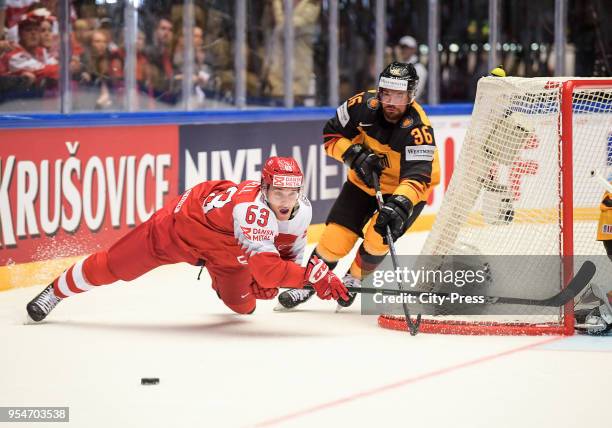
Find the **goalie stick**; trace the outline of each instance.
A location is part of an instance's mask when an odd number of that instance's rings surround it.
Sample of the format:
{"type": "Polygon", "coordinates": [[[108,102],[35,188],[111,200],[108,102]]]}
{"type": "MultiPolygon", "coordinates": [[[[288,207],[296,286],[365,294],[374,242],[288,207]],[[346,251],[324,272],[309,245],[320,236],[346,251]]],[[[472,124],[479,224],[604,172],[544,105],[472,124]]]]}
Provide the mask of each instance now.
{"type": "MultiPolygon", "coordinates": [[[[595,274],[596,268],[594,264],[590,261],[585,261],[576,274],[564,289],[558,293],[546,299],[531,299],[512,297],[484,296],[485,300],[484,304],[512,304],[538,306],[560,307],[574,299],[589,283],[595,274]]],[[[375,294],[379,293],[393,295],[417,295],[430,294],[442,296],[448,296],[452,293],[409,290],[360,287],[347,287],[349,292],[368,294],[375,294]]],[[[305,289],[312,289],[312,286],[306,286],[305,289]]]]}

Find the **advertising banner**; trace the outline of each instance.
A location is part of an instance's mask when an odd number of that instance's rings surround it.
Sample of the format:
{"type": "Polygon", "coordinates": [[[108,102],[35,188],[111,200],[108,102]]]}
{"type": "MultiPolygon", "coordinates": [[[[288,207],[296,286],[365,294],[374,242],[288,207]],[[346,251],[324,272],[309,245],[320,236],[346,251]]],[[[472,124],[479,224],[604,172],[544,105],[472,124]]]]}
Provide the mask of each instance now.
{"type": "Polygon", "coordinates": [[[135,127],[15,130],[0,130],[0,266],[87,254],[109,245],[136,225],[146,219],[169,198],[177,194],[178,172],[177,156],[178,138],[176,126],[135,127]]]}
{"type": "MultiPolygon", "coordinates": [[[[261,167],[266,158],[273,155],[292,156],[297,159],[305,175],[305,192],[313,206],[313,224],[324,222],[330,209],[340,190],[346,176],[345,166],[324,154],[322,132],[326,120],[300,121],[222,124],[183,125],[179,127],[181,176],[179,180],[180,192],[202,181],[209,180],[227,179],[237,182],[250,179],[259,180],[261,167]]],[[[436,188],[423,214],[428,215],[435,214],[439,208],[443,195],[451,176],[455,159],[459,153],[469,120],[469,116],[435,116],[431,119],[440,156],[442,177],[441,185],[436,188]]]]}

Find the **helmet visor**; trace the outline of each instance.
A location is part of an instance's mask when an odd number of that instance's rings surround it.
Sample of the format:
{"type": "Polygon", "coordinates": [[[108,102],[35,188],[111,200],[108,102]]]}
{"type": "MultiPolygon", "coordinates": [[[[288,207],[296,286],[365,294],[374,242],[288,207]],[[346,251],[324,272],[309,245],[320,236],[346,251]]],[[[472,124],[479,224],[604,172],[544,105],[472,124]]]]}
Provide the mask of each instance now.
{"type": "Polygon", "coordinates": [[[378,95],[380,102],[384,104],[401,105],[406,105],[411,103],[413,98],[412,91],[396,90],[389,89],[383,88],[379,88],[378,95]]]}

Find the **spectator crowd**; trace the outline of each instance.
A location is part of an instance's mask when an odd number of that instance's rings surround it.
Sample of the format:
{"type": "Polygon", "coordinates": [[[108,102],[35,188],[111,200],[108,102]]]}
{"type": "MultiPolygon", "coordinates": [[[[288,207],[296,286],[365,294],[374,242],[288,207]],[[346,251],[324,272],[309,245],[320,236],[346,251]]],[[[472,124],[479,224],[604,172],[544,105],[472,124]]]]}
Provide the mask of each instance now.
{"type": "MultiPolygon", "coordinates": [[[[41,109],[41,100],[57,100],[59,95],[60,67],[60,38],[57,0],[0,0],[0,104],[5,103],[4,110],[41,109]]],[[[82,8],[83,14],[77,13],[77,2],[73,2],[70,12],[70,43],[69,77],[73,98],[73,110],[124,110],[126,51],[123,42],[124,33],[122,8],[82,8]]],[[[159,108],[173,108],[181,99],[184,40],[182,33],[182,24],[168,15],[143,14],[136,40],[136,79],[138,91],[138,109],[159,108]]],[[[214,74],[209,58],[214,59],[215,49],[206,49],[203,27],[196,25],[193,29],[194,62],[193,95],[202,104],[208,95],[221,93],[220,81],[214,74]]]]}
{"type": "MultiPolygon", "coordinates": [[[[47,110],[57,110],[60,93],[60,61],[59,0],[0,0],[0,109],[5,111],[44,110],[45,100],[50,100],[47,110]]],[[[126,62],[124,7],[123,2],[108,3],[72,1],[69,16],[69,80],[73,111],[104,110],[125,110],[125,78],[126,62]]],[[[138,110],[183,108],[183,70],[185,47],[183,31],[183,5],[181,1],[165,0],[142,0],[138,10],[138,29],[135,47],[135,74],[138,110]]],[[[233,2],[199,1],[195,2],[193,36],[193,88],[189,95],[195,108],[230,106],[234,104],[235,71],[234,66],[234,17],[233,2]]],[[[248,104],[274,106],[283,105],[284,85],[284,37],[285,13],[282,0],[250,0],[247,18],[246,81],[248,104]]],[[[326,105],[328,98],[327,23],[321,0],[293,0],[294,53],[293,92],[296,105],[326,105]]],[[[340,52],[341,96],[351,96],[353,91],[369,88],[375,80],[374,59],[372,52],[356,55],[352,48],[340,52]]],[[[352,22],[343,18],[340,22],[341,44],[352,45],[358,35],[351,34],[352,22]]],[[[370,52],[372,47],[364,41],[362,48],[370,52]]],[[[411,62],[417,62],[414,47],[411,62]]]]}
{"type": "MultiPolygon", "coordinates": [[[[185,38],[183,32],[184,1],[180,0],[138,0],[137,30],[133,57],[127,58],[125,39],[126,32],[125,9],[127,2],[101,0],[0,0],[0,111],[59,111],[60,90],[70,90],[72,111],[127,110],[126,99],[136,100],[130,107],[139,110],[184,108],[186,96],[189,107],[197,109],[235,106],[236,72],[234,62],[236,13],[234,1],[214,0],[194,0],[193,19],[193,67],[185,67],[185,38]],[[69,59],[60,57],[60,11],[62,4],[67,4],[69,59]],[[137,97],[127,97],[126,63],[133,66],[137,97]],[[183,94],[183,69],[193,70],[189,94],[183,94]],[[66,81],[59,78],[64,63],[67,69],[66,81]]],[[[443,29],[438,45],[439,65],[439,91],[442,102],[473,101],[477,79],[487,73],[489,50],[488,0],[464,0],[440,3],[440,24],[443,29]]],[[[285,91],[285,20],[284,0],[248,0],[246,22],[246,92],[248,105],[283,106],[285,91]]],[[[293,0],[293,93],[295,105],[329,105],[329,3],[321,0],[293,0]]],[[[533,2],[523,0],[526,11],[511,2],[504,3],[500,62],[512,76],[545,76],[554,73],[553,1],[533,2]],[[526,15],[530,25],[522,25],[526,15]]],[[[380,71],[375,66],[375,2],[364,0],[339,0],[338,37],[339,99],[347,99],[356,92],[372,88],[380,71]]],[[[580,76],[609,75],[612,66],[612,33],[605,25],[612,13],[612,2],[585,1],[570,3],[570,15],[578,18],[568,24],[567,63],[576,65],[567,72],[580,76]]],[[[386,0],[384,63],[397,60],[414,63],[420,78],[417,101],[427,102],[428,62],[430,51],[427,45],[427,2],[407,2],[400,0],[386,0]]]]}

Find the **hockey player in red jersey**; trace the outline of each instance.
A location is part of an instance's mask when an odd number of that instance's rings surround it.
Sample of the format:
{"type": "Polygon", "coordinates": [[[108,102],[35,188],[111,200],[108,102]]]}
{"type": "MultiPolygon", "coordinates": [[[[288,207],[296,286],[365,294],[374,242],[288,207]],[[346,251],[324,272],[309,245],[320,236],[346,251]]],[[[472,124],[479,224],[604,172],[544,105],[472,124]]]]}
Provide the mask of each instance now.
{"type": "Polygon", "coordinates": [[[212,279],[212,286],[222,301],[236,313],[251,314],[256,308],[256,299],[272,299],[277,295],[279,286],[300,288],[310,283],[322,299],[348,298],[347,291],[340,279],[316,256],[310,259],[306,267],[300,265],[306,243],[306,232],[311,220],[311,204],[302,194],[303,175],[296,161],[292,158],[270,157],[264,165],[261,182],[247,181],[237,184],[230,181],[209,181],[198,184],[173,200],[106,250],[93,254],[72,266],[47,287],[27,305],[28,314],[35,321],[43,320],[60,301],[70,296],[119,280],[130,281],[161,265],[182,262],[198,265],[204,264],[212,279]]]}

